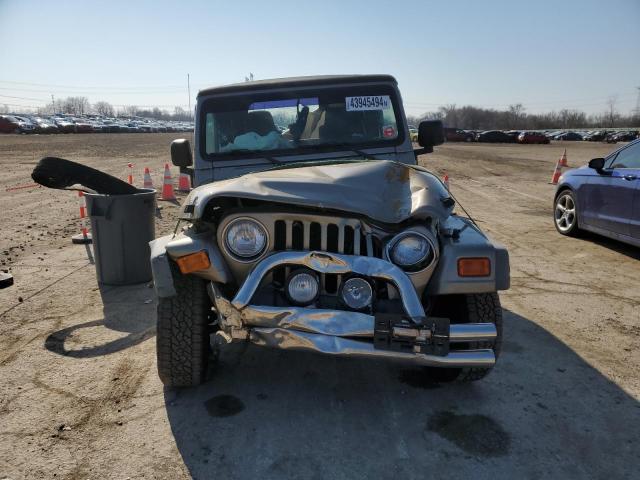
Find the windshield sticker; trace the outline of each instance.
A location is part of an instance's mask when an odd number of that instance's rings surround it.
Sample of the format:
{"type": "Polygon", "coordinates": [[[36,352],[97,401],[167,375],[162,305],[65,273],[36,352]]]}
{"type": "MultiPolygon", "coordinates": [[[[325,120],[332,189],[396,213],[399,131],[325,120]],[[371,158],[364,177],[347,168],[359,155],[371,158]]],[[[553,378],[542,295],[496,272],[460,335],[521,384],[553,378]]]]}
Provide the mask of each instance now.
{"type": "Polygon", "coordinates": [[[395,138],[396,136],[396,132],[394,127],[392,126],[384,126],[383,129],[383,137],[388,138],[395,138]]]}
{"type": "Polygon", "coordinates": [[[391,108],[391,103],[389,95],[383,95],[381,96],[364,96],[346,97],[345,101],[346,111],[386,110],[391,108]]]}

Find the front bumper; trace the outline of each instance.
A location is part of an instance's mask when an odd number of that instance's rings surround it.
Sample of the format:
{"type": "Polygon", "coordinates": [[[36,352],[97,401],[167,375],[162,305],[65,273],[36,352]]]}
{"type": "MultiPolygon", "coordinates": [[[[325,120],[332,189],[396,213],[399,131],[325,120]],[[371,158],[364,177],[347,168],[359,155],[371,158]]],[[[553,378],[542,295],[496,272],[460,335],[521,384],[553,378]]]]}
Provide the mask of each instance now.
{"type": "Polygon", "coordinates": [[[232,300],[225,298],[216,284],[211,281],[208,290],[219,314],[220,329],[219,336],[228,342],[235,340],[248,340],[255,344],[275,348],[318,352],[330,355],[368,357],[392,359],[423,365],[450,367],[478,366],[489,367],[496,363],[493,349],[455,350],[450,348],[450,344],[493,341],[498,333],[493,323],[454,324],[448,319],[427,318],[418,295],[409,278],[401,269],[388,261],[376,258],[314,251],[308,252],[287,251],[271,254],[254,267],[232,300]],[[251,301],[264,277],[273,269],[280,266],[303,266],[324,274],[356,274],[389,282],[397,287],[406,315],[371,315],[359,312],[290,306],[280,307],[252,305],[251,301]]]}

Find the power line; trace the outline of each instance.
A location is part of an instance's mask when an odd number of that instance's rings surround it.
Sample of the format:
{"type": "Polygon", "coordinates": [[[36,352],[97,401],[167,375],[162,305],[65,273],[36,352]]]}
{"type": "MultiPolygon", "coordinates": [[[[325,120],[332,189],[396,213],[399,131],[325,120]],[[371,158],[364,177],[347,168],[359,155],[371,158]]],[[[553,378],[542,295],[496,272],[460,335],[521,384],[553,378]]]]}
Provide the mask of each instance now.
{"type": "Polygon", "coordinates": [[[81,89],[123,89],[128,90],[134,88],[146,89],[147,88],[171,88],[180,89],[184,87],[178,85],[152,86],[128,86],[124,87],[112,86],[86,86],[51,84],[24,82],[9,81],[7,80],[0,80],[0,83],[5,83],[19,85],[37,86],[46,87],[60,88],[81,89]]]}

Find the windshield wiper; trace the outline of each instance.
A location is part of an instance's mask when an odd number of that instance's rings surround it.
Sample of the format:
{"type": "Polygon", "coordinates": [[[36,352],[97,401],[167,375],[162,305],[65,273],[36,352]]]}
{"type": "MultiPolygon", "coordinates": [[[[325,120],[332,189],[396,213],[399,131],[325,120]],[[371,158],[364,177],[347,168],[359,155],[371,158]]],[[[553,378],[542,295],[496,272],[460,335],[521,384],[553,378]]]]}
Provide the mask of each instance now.
{"type": "Polygon", "coordinates": [[[347,151],[354,153],[362,157],[366,160],[378,160],[374,154],[367,153],[361,150],[357,149],[351,147],[351,144],[347,143],[337,143],[333,144],[328,144],[324,146],[331,147],[347,147],[347,151]]]}
{"type": "Polygon", "coordinates": [[[268,160],[273,164],[280,165],[284,163],[283,161],[279,160],[274,157],[264,154],[262,151],[245,149],[237,149],[227,152],[223,153],[228,154],[234,156],[238,156],[242,154],[251,153],[256,153],[260,154],[261,158],[264,158],[268,160]]]}

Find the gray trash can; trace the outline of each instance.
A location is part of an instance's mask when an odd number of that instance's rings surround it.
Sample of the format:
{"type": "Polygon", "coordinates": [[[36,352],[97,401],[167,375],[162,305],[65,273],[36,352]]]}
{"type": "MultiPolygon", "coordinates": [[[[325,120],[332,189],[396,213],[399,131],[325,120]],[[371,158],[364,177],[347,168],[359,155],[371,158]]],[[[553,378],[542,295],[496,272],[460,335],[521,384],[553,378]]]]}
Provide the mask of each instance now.
{"type": "Polygon", "coordinates": [[[148,243],[155,238],[156,191],[151,189],[141,189],[140,193],[128,195],[116,195],[86,194],[87,211],[90,217],[96,270],[98,282],[107,285],[126,285],[150,281],[152,277],[150,262],[150,248],[148,243]]]}

